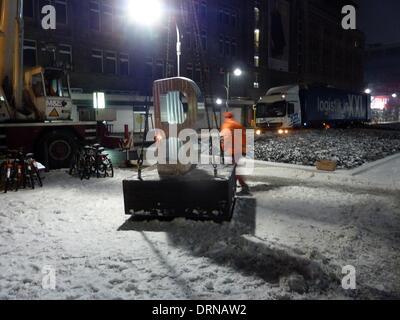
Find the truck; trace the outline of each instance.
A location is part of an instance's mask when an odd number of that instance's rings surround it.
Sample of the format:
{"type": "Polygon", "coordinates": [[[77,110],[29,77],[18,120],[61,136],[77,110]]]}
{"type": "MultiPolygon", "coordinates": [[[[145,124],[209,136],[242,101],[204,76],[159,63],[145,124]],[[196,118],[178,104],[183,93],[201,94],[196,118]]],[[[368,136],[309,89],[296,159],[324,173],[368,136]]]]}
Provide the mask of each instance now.
{"type": "Polygon", "coordinates": [[[347,126],[370,122],[372,118],[371,103],[370,105],[371,97],[367,94],[343,90],[327,86],[317,85],[290,85],[279,87],[271,88],[264,97],[261,97],[254,107],[254,124],[258,135],[267,130],[278,130],[279,134],[288,133],[290,129],[310,127],[328,127],[347,126]]]}
{"type": "Polygon", "coordinates": [[[49,168],[59,168],[68,167],[74,152],[79,144],[88,144],[102,141],[107,132],[101,121],[106,120],[100,117],[89,122],[82,122],[78,120],[71,120],[74,109],[70,86],[69,75],[65,68],[54,63],[47,67],[39,66],[24,68],[23,53],[24,30],[23,15],[23,0],[5,0],[0,2],[0,153],[9,150],[22,150],[28,153],[33,152],[38,160],[42,162],[49,168]]]}

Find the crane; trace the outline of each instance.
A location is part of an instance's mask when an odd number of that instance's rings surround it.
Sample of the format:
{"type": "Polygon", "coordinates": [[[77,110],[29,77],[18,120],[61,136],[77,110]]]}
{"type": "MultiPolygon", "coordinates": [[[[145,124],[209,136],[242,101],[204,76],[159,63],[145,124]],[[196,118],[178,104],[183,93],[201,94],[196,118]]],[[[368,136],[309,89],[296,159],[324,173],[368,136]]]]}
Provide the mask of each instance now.
{"type": "Polygon", "coordinates": [[[78,143],[92,143],[103,139],[106,132],[96,121],[88,122],[72,121],[73,103],[70,86],[69,75],[66,69],[55,64],[48,66],[35,66],[24,69],[23,53],[24,33],[23,0],[0,0],[0,153],[10,149],[21,149],[27,152],[34,152],[37,158],[49,168],[62,168],[69,167],[70,161],[78,143]]]}

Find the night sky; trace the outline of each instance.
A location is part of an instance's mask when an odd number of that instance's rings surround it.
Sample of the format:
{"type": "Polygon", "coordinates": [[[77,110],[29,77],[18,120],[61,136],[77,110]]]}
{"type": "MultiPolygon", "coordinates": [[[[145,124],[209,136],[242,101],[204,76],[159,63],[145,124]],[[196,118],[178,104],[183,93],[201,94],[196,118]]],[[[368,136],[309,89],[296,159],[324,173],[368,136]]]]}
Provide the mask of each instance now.
{"type": "Polygon", "coordinates": [[[360,9],[358,13],[358,27],[365,32],[367,41],[368,44],[377,43],[400,43],[400,0],[360,0],[360,9]]]}

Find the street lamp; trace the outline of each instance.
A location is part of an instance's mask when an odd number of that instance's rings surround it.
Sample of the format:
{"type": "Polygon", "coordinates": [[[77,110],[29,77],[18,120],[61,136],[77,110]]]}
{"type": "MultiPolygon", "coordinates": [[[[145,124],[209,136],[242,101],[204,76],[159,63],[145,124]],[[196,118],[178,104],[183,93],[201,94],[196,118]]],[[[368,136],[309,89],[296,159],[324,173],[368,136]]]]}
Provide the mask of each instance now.
{"type": "MultiPolygon", "coordinates": [[[[164,9],[160,0],[129,0],[127,10],[130,20],[134,21],[134,22],[148,27],[155,24],[160,21],[163,14],[164,9]]],[[[177,22],[175,18],[175,23],[177,38],[176,48],[177,60],[177,76],[180,77],[180,60],[182,52],[181,51],[181,39],[180,30],[177,22]]]]}
{"type": "Polygon", "coordinates": [[[392,99],[393,97],[394,99],[398,97],[399,96],[395,93],[393,93],[392,95],[392,99]]]}
{"type": "Polygon", "coordinates": [[[238,68],[234,70],[234,74],[236,77],[240,77],[242,74],[242,70],[238,68]]]}
{"type": "Polygon", "coordinates": [[[160,21],[163,12],[162,3],[158,0],[145,0],[147,1],[139,0],[129,0],[127,4],[128,5],[127,12],[130,19],[135,22],[146,26],[150,26],[155,24],[160,21]]]}
{"type": "MultiPolygon", "coordinates": [[[[226,111],[230,110],[229,109],[230,90],[230,83],[231,73],[229,70],[227,73],[226,85],[225,88],[227,93],[226,106],[226,111]]],[[[238,77],[242,76],[243,72],[240,68],[237,68],[233,71],[233,75],[236,77],[238,77]]]]}
{"type": "Polygon", "coordinates": [[[223,102],[222,99],[218,98],[216,101],[217,106],[218,105],[222,105],[223,102]]]}
{"type": "Polygon", "coordinates": [[[368,88],[365,90],[366,95],[367,94],[371,94],[372,92],[372,90],[368,88]]]}

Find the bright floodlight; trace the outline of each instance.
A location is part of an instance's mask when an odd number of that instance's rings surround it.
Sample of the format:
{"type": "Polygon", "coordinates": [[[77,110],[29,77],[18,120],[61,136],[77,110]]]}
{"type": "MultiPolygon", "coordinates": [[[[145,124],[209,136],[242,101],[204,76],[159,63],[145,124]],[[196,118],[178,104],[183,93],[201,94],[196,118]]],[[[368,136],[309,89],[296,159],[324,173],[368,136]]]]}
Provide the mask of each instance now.
{"type": "Polygon", "coordinates": [[[218,105],[222,105],[223,102],[222,99],[218,98],[216,101],[217,106],[218,105]]]}
{"type": "Polygon", "coordinates": [[[370,90],[369,88],[365,90],[366,95],[367,94],[371,94],[372,90],[371,92],[371,88],[370,90]]]}
{"type": "Polygon", "coordinates": [[[392,98],[397,98],[397,94],[395,93],[393,93],[392,96],[392,98]]]}
{"type": "Polygon", "coordinates": [[[242,70],[238,68],[234,70],[234,74],[236,77],[240,77],[242,74],[242,70]]]}
{"type": "Polygon", "coordinates": [[[163,10],[160,0],[129,0],[128,5],[127,12],[131,20],[137,23],[148,26],[157,23],[161,18],[163,10]]]}

